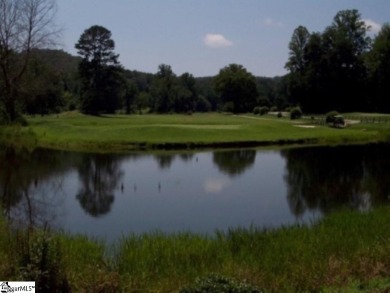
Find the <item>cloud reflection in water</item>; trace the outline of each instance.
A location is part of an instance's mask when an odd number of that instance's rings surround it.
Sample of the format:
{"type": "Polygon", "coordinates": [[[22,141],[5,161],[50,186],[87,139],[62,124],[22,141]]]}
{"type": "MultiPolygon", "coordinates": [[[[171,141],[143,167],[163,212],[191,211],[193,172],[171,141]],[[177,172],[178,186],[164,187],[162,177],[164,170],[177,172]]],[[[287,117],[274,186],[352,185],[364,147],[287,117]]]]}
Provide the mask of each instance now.
{"type": "Polygon", "coordinates": [[[228,185],[229,187],[230,182],[229,180],[222,178],[209,178],[211,179],[207,179],[204,184],[204,188],[205,192],[213,194],[218,194],[222,192],[228,185]]]}

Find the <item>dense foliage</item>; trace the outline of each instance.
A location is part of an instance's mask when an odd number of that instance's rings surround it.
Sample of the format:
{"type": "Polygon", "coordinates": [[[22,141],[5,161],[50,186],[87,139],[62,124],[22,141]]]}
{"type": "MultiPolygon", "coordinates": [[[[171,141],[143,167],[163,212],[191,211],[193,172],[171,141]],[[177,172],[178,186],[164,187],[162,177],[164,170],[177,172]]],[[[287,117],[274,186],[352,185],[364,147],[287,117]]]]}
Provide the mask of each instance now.
{"type": "Polygon", "coordinates": [[[75,47],[78,51],[78,53],[83,58],[79,65],[79,75],[82,82],[81,93],[81,100],[80,109],[83,113],[96,115],[101,112],[110,113],[114,113],[118,106],[119,102],[119,95],[121,82],[121,78],[118,71],[118,55],[114,54],[115,44],[111,37],[111,32],[103,27],[95,25],[84,31],[75,47]]]}
{"type": "Polygon", "coordinates": [[[337,13],[331,25],[322,33],[310,33],[303,25],[296,28],[289,43],[290,56],[285,68],[289,69],[288,82],[288,89],[290,101],[301,105],[303,111],[313,113],[325,113],[332,110],[343,112],[350,111],[390,111],[390,105],[384,96],[386,92],[386,81],[390,80],[389,68],[390,46],[389,25],[384,25],[381,31],[372,44],[372,39],[368,36],[369,28],[361,18],[360,13],[356,10],[345,10],[337,13]]]}
{"type": "MultiPolygon", "coordinates": [[[[42,0],[38,1],[30,0],[4,0],[0,2],[0,122],[8,124],[15,122],[21,118],[19,107],[23,105],[25,94],[29,92],[29,88],[23,83],[32,57],[33,50],[38,48],[51,46],[55,41],[57,33],[53,20],[56,12],[56,4],[55,0],[42,0]]],[[[32,96],[37,95],[37,91],[33,91],[32,96]]]]}
{"type": "Polygon", "coordinates": [[[224,108],[229,110],[229,112],[239,113],[244,112],[250,112],[256,104],[256,99],[258,95],[254,76],[246,70],[242,65],[232,64],[220,70],[219,74],[215,77],[215,89],[224,104],[224,108]]]}

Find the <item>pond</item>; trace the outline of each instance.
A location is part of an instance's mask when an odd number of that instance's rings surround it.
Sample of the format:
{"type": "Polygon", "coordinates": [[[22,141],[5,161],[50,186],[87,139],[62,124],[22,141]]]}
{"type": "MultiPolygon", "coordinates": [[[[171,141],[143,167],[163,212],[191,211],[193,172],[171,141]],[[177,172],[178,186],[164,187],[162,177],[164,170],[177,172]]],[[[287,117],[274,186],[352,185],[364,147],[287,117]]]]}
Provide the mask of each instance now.
{"type": "Polygon", "coordinates": [[[17,225],[30,225],[45,226],[76,234],[81,234],[113,241],[124,235],[152,232],[174,233],[184,231],[206,234],[211,234],[218,230],[226,230],[230,228],[254,226],[268,228],[274,228],[299,223],[310,223],[338,209],[347,207],[364,211],[378,205],[389,204],[390,198],[390,144],[329,147],[306,147],[277,150],[245,149],[239,150],[148,154],[144,153],[122,154],[90,154],[38,149],[32,152],[15,151],[9,147],[0,151],[0,196],[5,216],[17,225]]]}

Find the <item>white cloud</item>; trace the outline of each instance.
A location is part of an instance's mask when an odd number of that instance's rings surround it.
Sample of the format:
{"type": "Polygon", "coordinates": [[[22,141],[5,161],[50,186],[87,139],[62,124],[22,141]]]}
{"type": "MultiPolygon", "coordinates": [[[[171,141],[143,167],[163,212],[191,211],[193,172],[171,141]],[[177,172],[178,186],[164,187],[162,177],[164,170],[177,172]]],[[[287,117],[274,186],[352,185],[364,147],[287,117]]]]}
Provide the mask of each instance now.
{"type": "Polygon", "coordinates": [[[366,19],[362,20],[364,21],[366,25],[370,27],[370,32],[377,34],[381,30],[382,26],[382,25],[370,19],[366,19]]]}
{"type": "Polygon", "coordinates": [[[233,42],[225,38],[223,35],[219,34],[213,34],[209,33],[208,35],[207,33],[203,39],[204,44],[209,47],[214,48],[224,48],[229,47],[233,45],[233,42]]]}
{"type": "Polygon", "coordinates": [[[225,179],[208,179],[204,184],[204,188],[207,193],[217,194],[221,192],[223,189],[229,185],[229,181],[225,179]]]}
{"type": "Polygon", "coordinates": [[[283,23],[279,21],[277,21],[271,18],[267,18],[265,19],[264,19],[262,23],[263,23],[263,25],[270,27],[283,27],[283,23]]]}

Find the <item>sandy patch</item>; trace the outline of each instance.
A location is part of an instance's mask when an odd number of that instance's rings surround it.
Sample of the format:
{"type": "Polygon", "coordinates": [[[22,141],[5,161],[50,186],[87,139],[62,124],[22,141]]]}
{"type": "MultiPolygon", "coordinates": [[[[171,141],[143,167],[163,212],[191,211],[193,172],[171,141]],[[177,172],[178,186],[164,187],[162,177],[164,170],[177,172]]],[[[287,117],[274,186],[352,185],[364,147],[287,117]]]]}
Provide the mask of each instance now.
{"type": "Polygon", "coordinates": [[[348,125],[353,125],[358,124],[362,121],[358,120],[345,120],[345,123],[348,125]]]}
{"type": "Polygon", "coordinates": [[[295,127],[305,128],[310,129],[315,128],[318,126],[312,125],[292,125],[295,127]]]}
{"type": "Polygon", "coordinates": [[[177,124],[157,124],[159,125],[154,125],[152,126],[163,127],[183,128],[198,129],[208,129],[227,130],[237,130],[241,128],[240,125],[197,125],[185,124],[181,125],[177,124]]]}

